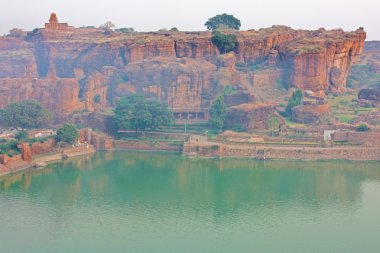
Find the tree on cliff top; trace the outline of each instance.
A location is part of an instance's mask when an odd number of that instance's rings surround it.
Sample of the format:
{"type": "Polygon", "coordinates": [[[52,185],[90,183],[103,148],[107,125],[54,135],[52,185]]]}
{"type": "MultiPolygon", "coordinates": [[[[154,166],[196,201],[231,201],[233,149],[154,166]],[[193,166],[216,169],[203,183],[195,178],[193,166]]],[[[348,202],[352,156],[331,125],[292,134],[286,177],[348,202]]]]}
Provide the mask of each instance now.
{"type": "Polygon", "coordinates": [[[224,13],[225,14],[217,15],[209,19],[205,24],[208,30],[226,29],[230,29],[239,30],[241,26],[241,24],[240,20],[231,15],[224,13]]]}
{"type": "Polygon", "coordinates": [[[134,130],[137,132],[138,130],[143,131],[148,129],[154,130],[161,126],[171,124],[174,120],[173,114],[170,111],[166,103],[160,101],[154,100],[147,100],[141,95],[132,95],[126,98],[123,98],[116,102],[116,107],[114,111],[114,121],[116,125],[118,130],[134,130]]]}
{"type": "Polygon", "coordinates": [[[110,21],[105,22],[104,24],[100,25],[100,27],[98,28],[105,30],[111,30],[116,27],[115,26],[111,21],[110,21]]]}
{"type": "Polygon", "coordinates": [[[212,126],[215,130],[221,131],[223,129],[226,117],[228,112],[227,107],[224,101],[224,97],[223,96],[219,96],[213,103],[213,104],[210,110],[210,122],[212,126]]]}
{"type": "Polygon", "coordinates": [[[69,124],[65,124],[65,125],[57,130],[56,139],[59,142],[65,142],[71,144],[73,144],[79,137],[78,129],[73,125],[69,124]]]}
{"type": "Polygon", "coordinates": [[[32,100],[25,100],[23,101],[9,104],[6,108],[0,110],[0,125],[11,127],[18,127],[26,129],[34,128],[38,128],[46,125],[51,122],[52,118],[52,114],[40,103],[36,101],[32,100]]]}

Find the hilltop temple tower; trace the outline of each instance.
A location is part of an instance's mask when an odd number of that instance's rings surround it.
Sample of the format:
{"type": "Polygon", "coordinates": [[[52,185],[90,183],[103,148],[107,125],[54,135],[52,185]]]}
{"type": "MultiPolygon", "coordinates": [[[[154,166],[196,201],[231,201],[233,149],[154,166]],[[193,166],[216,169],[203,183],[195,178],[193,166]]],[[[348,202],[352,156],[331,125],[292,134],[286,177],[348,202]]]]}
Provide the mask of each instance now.
{"type": "Polygon", "coordinates": [[[67,23],[59,23],[57,17],[55,13],[51,13],[49,21],[49,23],[45,23],[45,29],[60,30],[67,30],[69,27],[67,23]]]}

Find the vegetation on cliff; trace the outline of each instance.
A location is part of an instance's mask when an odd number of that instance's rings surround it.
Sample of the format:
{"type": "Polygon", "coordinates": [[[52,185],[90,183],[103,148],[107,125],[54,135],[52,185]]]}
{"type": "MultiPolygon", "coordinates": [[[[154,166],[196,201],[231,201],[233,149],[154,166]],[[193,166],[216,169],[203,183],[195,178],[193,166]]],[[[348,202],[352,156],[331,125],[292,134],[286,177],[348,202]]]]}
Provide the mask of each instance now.
{"type": "Polygon", "coordinates": [[[117,130],[128,130],[143,131],[147,129],[154,130],[161,126],[173,124],[174,118],[167,105],[165,102],[154,100],[149,100],[145,99],[142,95],[132,95],[126,98],[123,98],[116,102],[116,107],[114,111],[114,123],[116,124],[117,130]]]}
{"type": "Polygon", "coordinates": [[[34,100],[25,100],[18,103],[12,103],[0,111],[0,125],[11,127],[30,128],[36,128],[47,125],[52,119],[52,114],[40,103],[34,100]]]}
{"type": "Polygon", "coordinates": [[[212,126],[215,130],[221,131],[224,127],[225,120],[227,116],[228,112],[227,107],[225,103],[224,98],[223,96],[219,96],[214,102],[210,110],[210,122],[212,126]]]}
{"type": "Polygon", "coordinates": [[[293,92],[292,96],[287,105],[285,109],[285,112],[287,116],[290,116],[292,112],[292,109],[297,106],[301,104],[302,103],[303,95],[303,94],[301,89],[297,89],[297,90],[293,92]]]}
{"type": "Polygon", "coordinates": [[[221,54],[230,53],[228,52],[234,51],[237,45],[237,39],[236,35],[232,34],[226,34],[222,33],[219,31],[215,30],[214,32],[213,30],[213,35],[211,39],[212,43],[218,48],[221,54]]]}
{"type": "Polygon", "coordinates": [[[4,139],[0,139],[0,155],[5,154],[11,157],[20,153],[18,148],[17,147],[18,142],[14,140],[10,139],[8,140],[4,139]]]}

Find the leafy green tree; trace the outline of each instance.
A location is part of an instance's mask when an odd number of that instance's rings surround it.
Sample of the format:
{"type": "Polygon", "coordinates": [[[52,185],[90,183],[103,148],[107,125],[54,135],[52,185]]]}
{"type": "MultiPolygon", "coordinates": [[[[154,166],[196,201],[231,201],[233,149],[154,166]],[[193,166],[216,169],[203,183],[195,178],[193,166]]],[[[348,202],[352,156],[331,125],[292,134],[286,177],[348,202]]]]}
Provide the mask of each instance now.
{"type": "Polygon", "coordinates": [[[19,131],[16,133],[15,138],[19,141],[25,140],[28,139],[28,132],[24,130],[20,130],[22,131],[19,131]]]}
{"type": "Polygon", "coordinates": [[[177,27],[173,27],[168,31],[173,32],[179,32],[179,29],[177,27]]]}
{"type": "Polygon", "coordinates": [[[137,132],[138,130],[143,131],[148,128],[149,128],[152,120],[152,114],[151,114],[149,109],[150,105],[145,99],[140,99],[134,102],[136,103],[133,106],[133,116],[131,120],[131,125],[133,129],[137,132]]]}
{"type": "Polygon", "coordinates": [[[237,45],[237,39],[236,35],[230,34],[224,34],[218,31],[213,31],[213,35],[211,39],[212,43],[218,48],[221,54],[224,54],[229,52],[234,51],[237,45]]]}
{"type": "Polygon", "coordinates": [[[125,98],[119,99],[116,103],[116,107],[114,110],[114,115],[113,120],[118,130],[127,130],[131,129],[131,121],[133,117],[134,106],[132,101],[130,100],[135,99],[135,96],[130,96],[129,99],[125,98]]]}
{"type": "Polygon", "coordinates": [[[154,130],[161,126],[171,124],[174,120],[173,114],[169,110],[167,104],[163,102],[155,100],[146,100],[143,96],[139,95],[132,95],[116,102],[116,107],[114,111],[114,122],[116,125],[118,130],[134,130],[137,132],[138,130],[143,131],[147,129],[154,130]]]}
{"type": "Polygon", "coordinates": [[[65,143],[73,144],[79,137],[79,133],[77,128],[73,125],[69,124],[66,124],[57,130],[56,139],[59,142],[67,142],[65,143]]]}
{"type": "Polygon", "coordinates": [[[220,131],[223,129],[226,117],[228,112],[227,107],[224,101],[224,97],[223,96],[219,96],[213,103],[213,104],[210,110],[210,122],[213,128],[219,131],[220,131]]]}
{"type": "Polygon", "coordinates": [[[115,26],[115,25],[110,21],[108,21],[98,27],[104,30],[111,30],[116,27],[115,26]]]}
{"type": "Polygon", "coordinates": [[[209,19],[205,24],[208,30],[213,30],[227,28],[232,29],[239,30],[241,26],[241,24],[240,20],[231,15],[224,13],[225,14],[217,15],[209,19]]]}
{"type": "Polygon", "coordinates": [[[297,106],[301,104],[303,99],[303,94],[301,89],[297,89],[297,90],[293,92],[292,96],[288,103],[288,104],[285,109],[285,111],[287,115],[291,115],[292,109],[297,106]]]}
{"type": "Polygon", "coordinates": [[[37,128],[46,125],[51,122],[52,118],[52,114],[40,103],[36,101],[32,100],[25,100],[18,103],[12,103],[2,110],[0,110],[0,124],[5,126],[12,127],[19,127],[24,129],[37,128]]]}

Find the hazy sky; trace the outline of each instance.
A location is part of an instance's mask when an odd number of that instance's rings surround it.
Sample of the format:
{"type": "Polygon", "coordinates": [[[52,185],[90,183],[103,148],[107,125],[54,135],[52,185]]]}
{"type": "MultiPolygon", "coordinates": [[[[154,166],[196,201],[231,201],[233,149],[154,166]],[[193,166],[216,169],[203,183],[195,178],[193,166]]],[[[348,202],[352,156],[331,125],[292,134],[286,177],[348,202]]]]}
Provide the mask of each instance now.
{"type": "Polygon", "coordinates": [[[51,12],[56,12],[60,22],[66,22],[74,26],[90,25],[97,26],[109,20],[113,22],[117,27],[133,27],[139,31],[153,31],[163,28],[177,27],[181,30],[205,30],[204,24],[207,19],[217,14],[226,13],[233,14],[241,20],[243,29],[255,29],[280,24],[290,26],[294,28],[315,29],[322,27],[329,28],[342,28],[349,31],[354,30],[361,26],[365,28],[369,40],[380,40],[380,0],[260,0],[189,0],[185,1],[179,0],[0,0],[2,2],[0,10],[0,34],[4,34],[14,27],[30,30],[37,27],[42,27],[43,23],[47,21],[51,12]]]}

